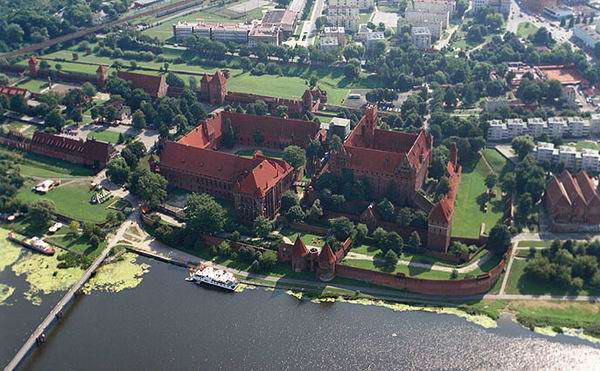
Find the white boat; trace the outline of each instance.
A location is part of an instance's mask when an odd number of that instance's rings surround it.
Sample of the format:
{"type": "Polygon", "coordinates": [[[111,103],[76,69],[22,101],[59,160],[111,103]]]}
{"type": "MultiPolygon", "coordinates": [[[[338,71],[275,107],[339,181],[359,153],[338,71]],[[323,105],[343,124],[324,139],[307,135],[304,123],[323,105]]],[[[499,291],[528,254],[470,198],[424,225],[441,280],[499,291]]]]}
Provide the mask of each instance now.
{"type": "Polygon", "coordinates": [[[186,280],[197,284],[204,283],[232,291],[236,289],[239,283],[232,273],[217,269],[209,265],[202,264],[192,270],[190,276],[186,278],[186,280]]]}

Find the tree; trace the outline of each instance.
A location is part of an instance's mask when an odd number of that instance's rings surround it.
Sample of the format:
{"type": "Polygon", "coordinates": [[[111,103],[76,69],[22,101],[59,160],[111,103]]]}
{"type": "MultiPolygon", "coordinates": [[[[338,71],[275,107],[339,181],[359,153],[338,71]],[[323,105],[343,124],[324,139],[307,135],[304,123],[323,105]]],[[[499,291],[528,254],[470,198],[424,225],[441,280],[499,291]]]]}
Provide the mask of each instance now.
{"type": "Polygon", "coordinates": [[[321,206],[321,203],[319,199],[316,199],[313,204],[309,210],[307,217],[312,222],[318,222],[321,218],[323,215],[323,210],[321,206]]]}
{"type": "Polygon", "coordinates": [[[266,238],[272,230],[273,226],[270,220],[262,215],[258,215],[254,221],[254,231],[257,236],[262,238],[266,238]]]}
{"type": "Polygon", "coordinates": [[[458,102],[458,97],[455,90],[453,88],[449,88],[445,90],[444,99],[444,103],[448,109],[452,109],[455,108],[458,102]]]}
{"type": "Polygon", "coordinates": [[[52,201],[46,200],[41,200],[33,202],[29,206],[27,215],[33,226],[34,226],[40,230],[44,230],[48,228],[56,211],[55,205],[52,201]]]}
{"type": "Polygon", "coordinates": [[[491,230],[488,238],[487,245],[490,250],[494,252],[498,255],[502,255],[507,251],[511,244],[511,235],[509,230],[507,226],[503,224],[496,224],[491,230]]]}
{"type": "Polygon", "coordinates": [[[139,130],[144,129],[146,126],[146,119],[144,113],[140,110],[138,109],[133,113],[132,118],[132,123],[134,127],[135,128],[139,130]]]}
{"type": "Polygon", "coordinates": [[[45,118],[45,122],[46,126],[56,129],[57,131],[61,131],[65,124],[65,120],[59,109],[52,109],[45,118]]]}
{"type": "Polygon", "coordinates": [[[20,95],[13,95],[10,99],[10,109],[13,111],[20,113],[27,113],[28,107],[27,101],[24,96],[20,95]]]}
{"type": "Polygon", "coordinates": [[[126,161],[120,156],[108,162],[107,167],[106,174],[110,181],[116,184],[121,185],[127,182],[129,178],[130,174],[130,168],[126,161]]]}
{"type": "Polygon", "coordinates": [[[396,232],[391,232],[387,234],[385,246],[386,249],[391,250],[398,254],[401,254],[404,248],[404,241],[400,235],[396,232]]]}
{"type": "Polygon", "coordinates": [[[294,206],[298,205],[298,198],[296,194],[290,190],[287,191],[283,193],[281,200],[281,211],[284,215],[288,210],[294,206]]]}
{"type": "Polygon", "coordinates": [[[498,178],[496,174],[488,174],[485,180],[486,187],[489,189],[493,189],[496,186],[498,178]]]}
{"type": "Polygon", "coordinates": [[[381,218],[386,221],[391,222],[395,219],[395,208],[393,204],[386,198],[385,197],[382,201],[377,204],[377,211],[381,218]]]}
{"type": "Polygon", "coordinates": [[[95,96],[97,93],[97,91],[94,85],[88,82],[87,82],[82,85],[81,89],[85,96],[90,98],[95,96]]]}
{"type": "Polygon", "coordinates": [[[582,278],[585,282],[590,282],[595,275],[598,271],[598,261],[595,256],[585,255],[576,257],[573,263],[572,270],[572,274],[573,276],[582,278]]]}
{"type": "Polygon", "coordinates": [[[74,220],[73,219],[69,225],[69,233],[75,236],[78,235],[80,227],[80,223],[78,221],[74,220]]]}
{"type": "Polygon", "coordinates": [[[444,196],[450,192],[450,183],[448,177],[444,176],[439,180],[439,181],[436,187],[436,194],[441,197],[444,196]]]}
{"type": "Polygon", "coordinates": [[[198,233],[207,234],[211,234],[218,233],[222,231],[227,221],[227,212],[213,197],[207,194],[199,194],[193,193],[188,198],[186,205],[186,227],[190,230],[198,233]]]}
{"type": "Polygon", "coordinates": [[[299,170],[299,169],[306,164],[306,155],[305,151],[301,147],[294,145],[290,145],[284,149],[283,158],[286,162],[290,164],[295,170],[299,170]]]}
{"type": "Polygon", "coordinates": [[[518,156],[521,161],[534,149],[535,145],[534,141],[532,137],[528,135],[524,135],[522,136],[518,136],[514,138],[511,142],[511,146],[518,156]]]}
{"type": "Polygon", "coordinates": [[[353,223],[346,217],[342,217],[329,220],[330,227],[329,231],[331,235],[333,235],[339,242],[344,241],[349,238],[353,238],[355,233],[355,228],[353,223]]]}
{"type": "Polygon", "coordinates": [[[388,269],[393,270],[393,268],[395,268],[398,263],[398,255],[392,250],[388,250],[390,251],[387,251],[383,258],[383,261],[385,265],[388,269]]]}
{"type": "Polygon", "coordinates": [[[261,269],[266,270],[264,269],[269,269],[275,266],[277,262],[277,255],[276,251],[268,250],[263,252],[260,256],[259,261],[261,269]]]}
{"type": "Polygon", "coordinates": [[[368,229],[367,225],[366,225],[362,223],[358,223],[356,226],[356,239],[358,243],[364,243],[368,237],[369,232],[368,229]]]}
{"type": "Polygon", "coordinates": [[[303,221],[306,216],[305,213],[300,205],[293,205],[285,214],[286,218],[292,223],[298,223],[303,221]]]}
{"type": "Polygon", "coordinates": [[[407,248],[413,251],[417,251],[420,250],[422,243],[419,235],[417,231],[413,231],[410,236],[408,241],[406,245],[407,248]]]}
{"type": "Polygon", "coordinates": [[[256,100],[254,104],[254,108],[257,115],[261,115],[263,116],[267,114],[268,112],[268,107],[266,103],[262,100],[256,100]]]}
{"type": "Polygon", "coordinates": [[[185,83],[182,78],[181,78],[177,75],[171,72],[169,72],[166,77],[166,83],[170,86],[181,88],[185,87],[185,83]]]}
{"type": "Polygon", "coordinates": [[[159,174],[151,172],[147,169],[136,169],[131,176],[130,188],[132,192],[137,195],[152,208],[158,206],[165,199],[167,194],[166,191],[167,183],[166,179],[159,174]]]}

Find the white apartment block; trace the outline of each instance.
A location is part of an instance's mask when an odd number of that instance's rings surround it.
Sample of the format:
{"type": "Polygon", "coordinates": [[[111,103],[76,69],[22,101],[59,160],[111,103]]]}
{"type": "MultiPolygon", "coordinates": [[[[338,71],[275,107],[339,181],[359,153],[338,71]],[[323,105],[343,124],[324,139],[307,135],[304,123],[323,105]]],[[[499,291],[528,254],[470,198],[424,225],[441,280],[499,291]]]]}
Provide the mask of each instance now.
{"type": "Polygon", "coordinates": [[[575,147],[569,146],[561,146],[557,148],[551,143],[539,142],[534,152],[537,163],[549,163],[553,164],[562,163],[567,169],[576,171],[583,170],[590,172],[600,172],[600,154],[597,150],[585,149],[581,151],[577,151],[575,147]]]}
{"type": "Polygon", "coordinates": [[[594,135],[600,135],[600,114],[592,114],[591,117],[591,134],[594,135]]]}
{"type": "Polygon", "coordinates": [[[365,51],[366,53],[370,53],[376,45],[377,43],[385,41],[385,37],[384,32],[379,31],[375,31],[366,35],[365,46],[365,51]]]}
{"type": "Polygon", "coordinates": [[[328,36],[324,36],[319,38],[319,46],[321,50],[327,51],[331,51],[335,50],[340,46],[339,41],[337,37],[328,36]]]}
{"type": "Polygon", "coordinates": [[[336,37],[340,46],[344,46],[346,43],[347,38],[344,27],[324,27],[323,30],[323,37],[336,37]]]}
{"type": "Polygon", "coordinates": [[[450,20],[448,12],[437,12],[421,10],[405,10],[405,21],[410,24],[414,22],[420,22],[428,20],[435,22],[441,22],[443,29],[447,28],[450,20]]]}
{"type": "Polygon", "coordinates": [[[328,0],[328,6],[333,7],[350,7],[358,9],[362,11],[368,11],[373,9],[375,4],[375,0],[328,0]]]}
{"type": "Polygon", "coordinates": [[[417,10],[421,10],[440,13],[447,12],[450,18],[453,17],[456,10],[456,1],[436,0],[415,0],[412,3],[413,7],[409,1],[407,9],[417,10]]]}
{"type": "Polygon", "coordinates": [[[432,37],[431,33],[429,29],[425,27],[412,27],[411,31],[411,35],[413,43],[417,49],[421,50],[430,48],[432,43],[432,37]]]}
{"type": "Polygon", "coordinates": [[[473,0],[473,11],[477,11],[483,8],[489,7],[507,16],[510,12],[511,0],[473,0]]]}
{"type": "Polygon", "coordinates": [[[572,137],[573,138],[583,138],[595,135],[600,134],[600,115],[594,114],[590,120],[579,117],[571,117],[567,118],[561,117],[551,117],[546,121],[541,118],[534,118],[528,119],[526,123],[521,118],[509,119],[505,122],[498,120],[491,120],[488,124],[488,140],[495,141],[510,140],[517,136],[524,135],[529,135],[534,138],[538,138],[544,134],[552,138],[572,137]]]}
{"type": "Polygon", "coordinates": [[[573,36],[578,39],[582,41],[588,48],[593,49],[596,44],[600,42],[600,22],[596,25],[578,24],[573,27],[573,36]]]}
{"type": "Polygon", "coordinates": [[[253,27],[249,34],[249,39],[248,46],[253,47],[259,44],[280,45],[282,37],[282,31],[280,27],[274,25],[268,26],[256,25],[258,26],[253,27]]]}
{"type": "Polygon", "coordinates": [[[437,22],[432,19],[425,19],[421,20],[413,19],[409,22],[406,18],[398,18],[397,25],[398,29],[400,29],[405,25],[409,25],[412,27],[424,27],[428,28],[431,33],[432,39],[439,39],[443,30],[442,23],[439,19],[437,22]]]}
{"type": "Polygon", "coordinates": [[[358,30],[358,27],[360,20],[358,8],[342,7],[327,7],[327,22],[335,27],[344,27],[345,29],[353,32],[358,30]]]}
{"type": "Polygon", "coordinates": [[[216,41],[225,42],[248,43],[248,36],[253,26],[242,24],[216,24],[180,22],[173,26],[173,31],[174,35],[177,40],[183,40],[190,36],[195,35],[208,38],[216,41]]]}

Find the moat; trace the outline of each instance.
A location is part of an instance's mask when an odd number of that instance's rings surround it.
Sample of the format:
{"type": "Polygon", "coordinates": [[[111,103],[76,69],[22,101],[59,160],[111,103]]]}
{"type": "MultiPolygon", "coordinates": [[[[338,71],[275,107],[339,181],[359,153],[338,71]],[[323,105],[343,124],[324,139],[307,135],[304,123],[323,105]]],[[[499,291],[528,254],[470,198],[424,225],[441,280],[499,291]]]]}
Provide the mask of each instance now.
{"type": "MultiPolygon", "coordinates": [[[[242,293],[231,294],[186,283],[184,269],[139,257],[137,261],[151,265],[139,286],[116,293],[94,291],[81,297],[50,335],[46,344],[35,352],[24,365],[24,369],[156,369],[179,368],[212,369],[339,369],[344,368],[369,369],[453,369],[460,368],[473,369],[512,368],[524,369],[559,368],[593,369],[600,367],[600,345],[564,335],[550,337],[534,333],[507,319],[501,319],[496,328],[487,329],[453,315],[418,312],[398,312],[379,307],[344,303],[313,303],[308,300],[298,300],[282,290],[269,291],[262,289],[247,290],[242,293]]],[[[15,293],[0,308],[0,363],[6,364],[54,303],[59,300],[61,293],[43,295],[41,305],[34,305],[22,296],[28,284],[8,268],[0,273],[0,282],[15,287],[15,293]]]]}

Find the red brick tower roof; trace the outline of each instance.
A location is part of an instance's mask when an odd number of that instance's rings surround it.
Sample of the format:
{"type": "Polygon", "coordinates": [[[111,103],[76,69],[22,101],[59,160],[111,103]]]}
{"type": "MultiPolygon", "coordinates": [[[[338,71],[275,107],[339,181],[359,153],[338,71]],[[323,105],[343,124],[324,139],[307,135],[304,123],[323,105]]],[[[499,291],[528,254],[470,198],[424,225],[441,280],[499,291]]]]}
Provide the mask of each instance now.
{"type": "Polygon", "coordinates": [[[294,244],[291,252],[293,257],[295,258],[307,256],[309,253],[309,251],[304,243],[301,239],[299,235],[298,235],[294,244]]]}
{"type": "Polygon", "coordinates": [[[247,171],[247,175],[241,179],[237,186],[238,191],[242,193],[263,196],[283,178],[292,171],[292,168],[286,161],[267,158],[257,153],[254,158],[255,165],[249,170],[247,171]]]}
{"type": "Polygon", "coordinates": [[[108,72],[108,67],[104,65],[100,65],[96,71],[98,73],[104,74],[108,72]]]}
{"type": "Polygon", "coordinates": [[[162,86],[166,84],[164,75],[152,75],[140,74],[131,72],[123,71],[119,71],[116,75],[120,78],[130,82],[133,88],[139,88],[143,90],[148,94],[153,97],[157,97],[159,94],[162,86]]]}
{"type": "Polygon", "coordinates": [[[335,264],[336,262],[336,257],[328,243],[325,243],[320,253],[318,258],[320,267],[331,266],[335,264]]]}
{"type": "Polygon", "coordinates": [[[212,82],[217,83],[222,86],[226,84],[227,80],[225,76],[221,70],[217,70],[214,75],[212,81],[212,82]]]}

